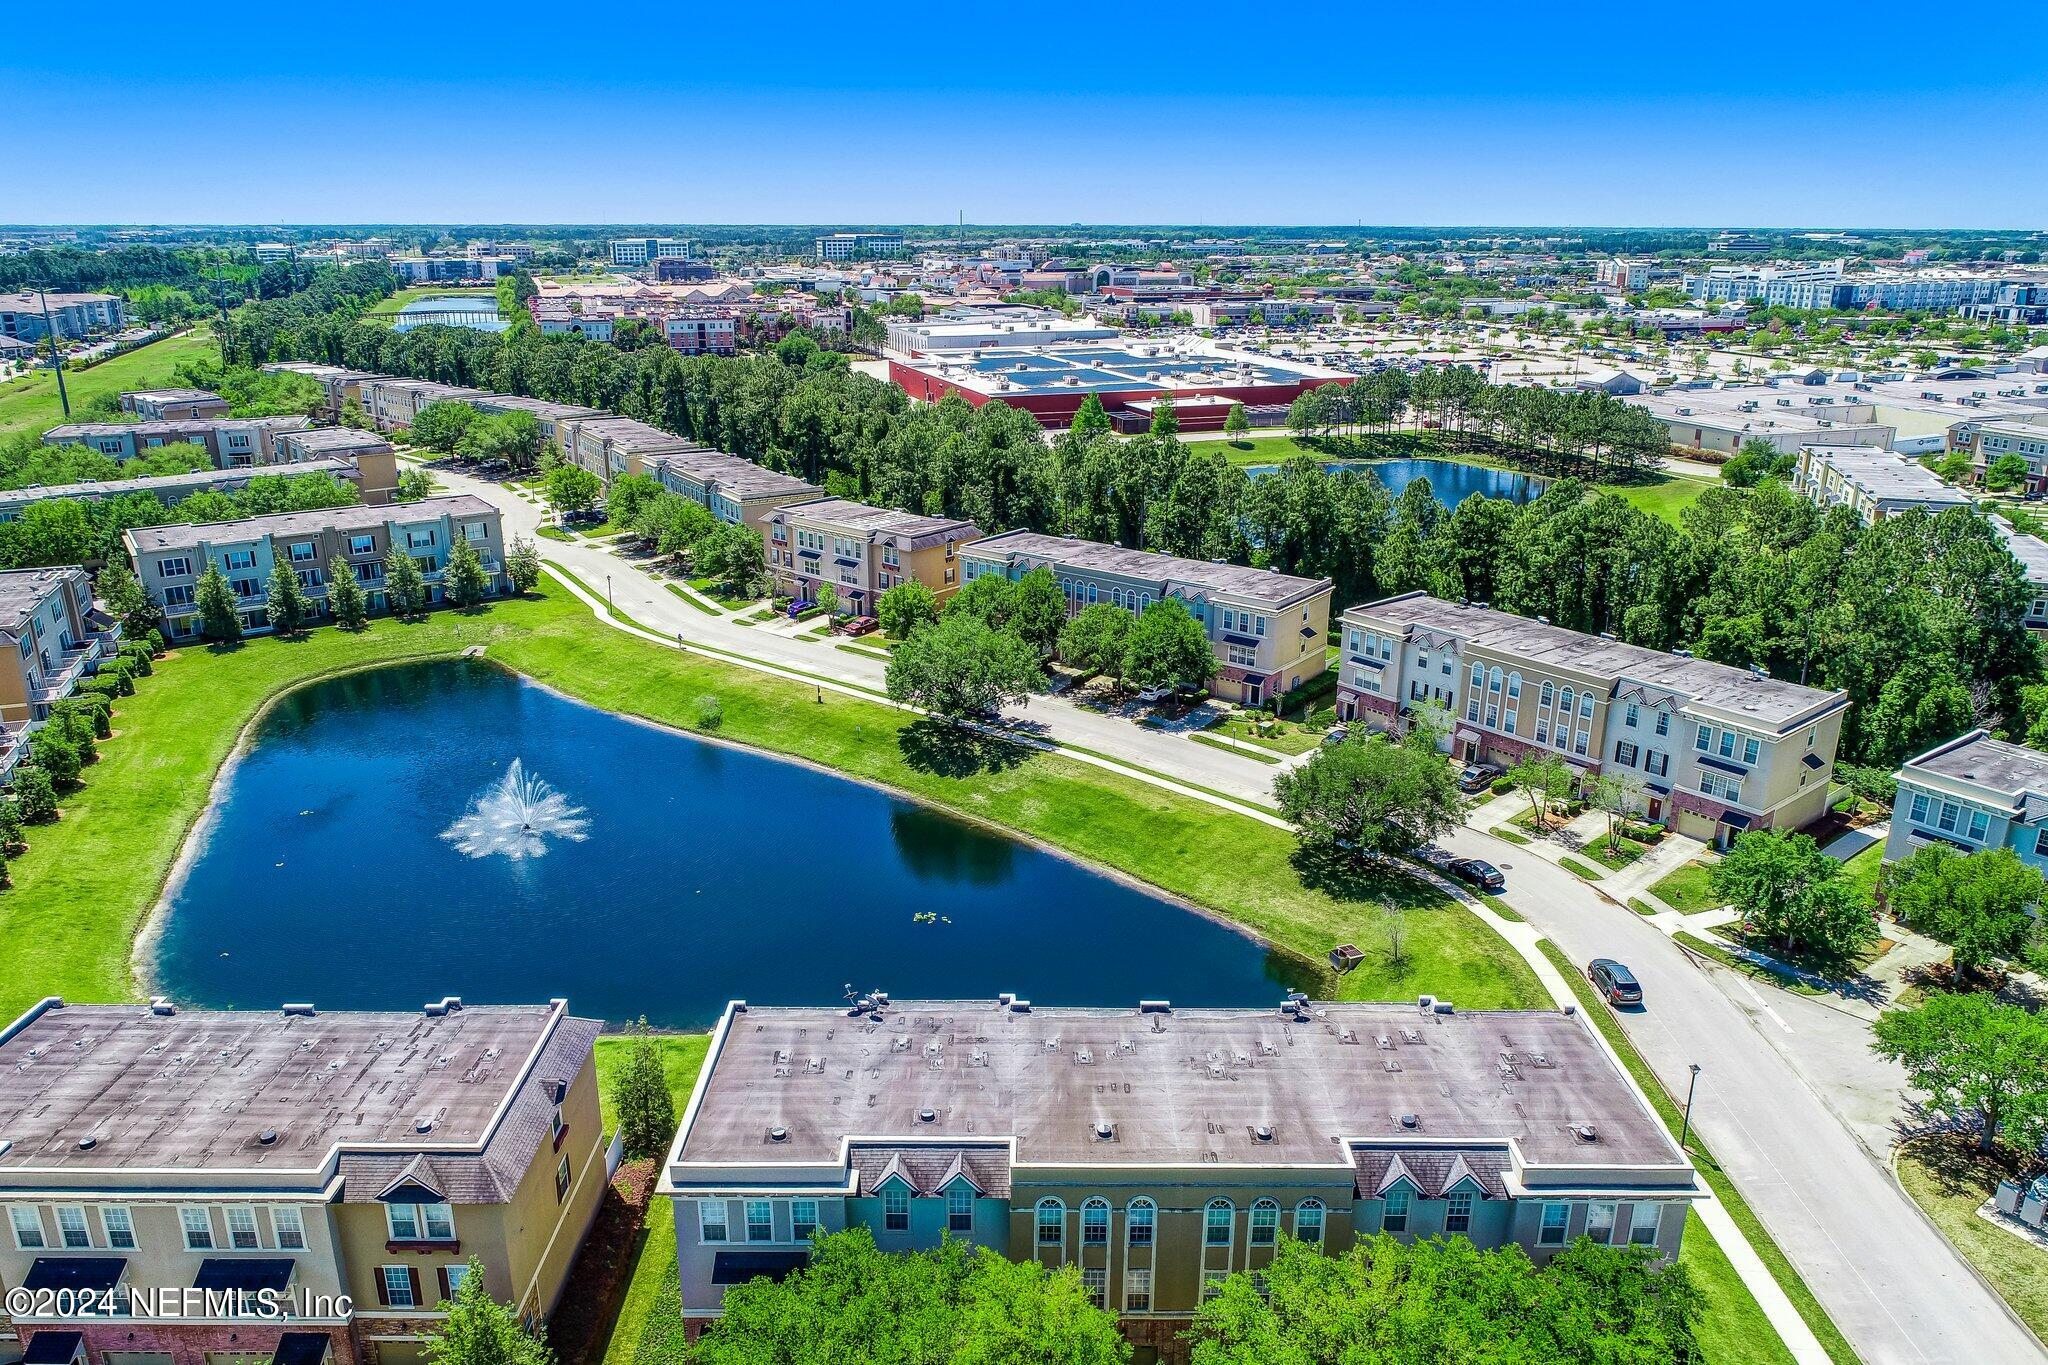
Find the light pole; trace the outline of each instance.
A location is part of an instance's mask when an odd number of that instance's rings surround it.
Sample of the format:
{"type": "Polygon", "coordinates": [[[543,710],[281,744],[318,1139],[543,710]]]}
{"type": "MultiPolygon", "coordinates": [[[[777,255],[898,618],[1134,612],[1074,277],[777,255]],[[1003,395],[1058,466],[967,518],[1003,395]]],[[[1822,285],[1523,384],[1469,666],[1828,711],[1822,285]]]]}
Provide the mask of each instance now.
{"type": "Polygon", "coordinates": [[[64,380],[62,361],[58,349],[58,339],[47,303],[46,290],[39,288],[37,292],[50,348],[52,369],[64,418],[68,420],[71,415],[68,400],[68,394],[64,380]]]}
{"type": "Polygon", "coordinates": [[[614,606],[613,601],[612,579],[610,574],[606,574],[606,578],[608,607],[614,606]]]}
{"type": "Polygon", "coordinates": [[[1702,1069],[1698,1063],[1689,1064],[1690,1076],[1682,1123],[1680,1146],[1683,1153],[1689,1132],[1690,1115],[1698,1077],[1702,1069]]]}

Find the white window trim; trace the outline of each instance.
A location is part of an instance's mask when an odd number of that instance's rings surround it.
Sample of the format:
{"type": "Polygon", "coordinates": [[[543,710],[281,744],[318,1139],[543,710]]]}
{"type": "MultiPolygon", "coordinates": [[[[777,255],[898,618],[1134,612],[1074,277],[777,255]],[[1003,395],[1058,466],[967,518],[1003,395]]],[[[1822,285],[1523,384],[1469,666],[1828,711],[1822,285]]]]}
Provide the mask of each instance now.
{"type": "Polygon", "coordinates": [[[125,1205],[107,1205],[100,1207],[100,1220],[105,1243],[110,1249],[137,1250],[139,1245],[131,1209],[125,1205]],[[109,1215],[120,1214],[126,1224],[127,1243],[116,1243],[114,1232],[108,1221],[109,1215]]]}
{"type": "Polygon", "coordinates": [[[185,1251],[219,1250],[219,1239],[216,1235],[210,1209],[203,1206],[180,1206],[178,1213],[179,1223],[185,1251]],[[205,1245],[196,1245],[193,1240],[193,1229],[188,1220],[188,1214],[196,1214],[204,1220],[208,1239],[205,1245]]]}
{"type": "Polygon", "coordinates": [[[731,1225],[727,1200],[698,1200],[699,1242],[707,1245],[721,1245],[730,1244],[731,1225]],[[710,1220],[707,1216],[715,1207],[722,1216],[716,1221],[721,1233],[715,1239],[709,1235],[710,1220]]]}
{"type": "Polygon", "coordinates": [[[82,1250],[94,1248],[97,1244],[94,1238],[91,1224],[83,1205],[67,1204],[54,1206],[53,1215],[58,1234],[57,1249],[82,1250]],[[77,1214],[78,1226],[85,1238],[82,1244],[74,1245],[67,1240],[64,1216],[67,1211],[77,1214]]]}
{"type": "Polygon", "coordinates": [[[20,1250],[44,1250],[50,1248],[48,1231],[43,1221],[40,1206],[18,1204],[9,1206],[9,1224],[16,1248],[20,1250]],[[33,1219],[38,1240],[33,1243],[24,1242],[20,1215],[25,1212],[33,1219]]]}

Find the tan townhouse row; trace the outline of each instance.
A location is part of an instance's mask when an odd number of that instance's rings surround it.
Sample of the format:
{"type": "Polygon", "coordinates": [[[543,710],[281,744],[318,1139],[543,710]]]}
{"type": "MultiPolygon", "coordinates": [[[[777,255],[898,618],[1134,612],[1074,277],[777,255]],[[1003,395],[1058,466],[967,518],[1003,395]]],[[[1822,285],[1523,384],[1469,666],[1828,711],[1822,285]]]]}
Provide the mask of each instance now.
{"type": "Polygon", "coordinates": [[[803,601],[816,601],[821,587],[831,586],[844,613],[871,616],[881,595],[899,584],[914,581],[927,586],[942,603],[961,583],[961,550],[982,537],[980,529],[964,519],[916,515],[838,498],[820,498],[783,504],[769,515],[764,543],[767,566],[779,592],[803,601]]]}

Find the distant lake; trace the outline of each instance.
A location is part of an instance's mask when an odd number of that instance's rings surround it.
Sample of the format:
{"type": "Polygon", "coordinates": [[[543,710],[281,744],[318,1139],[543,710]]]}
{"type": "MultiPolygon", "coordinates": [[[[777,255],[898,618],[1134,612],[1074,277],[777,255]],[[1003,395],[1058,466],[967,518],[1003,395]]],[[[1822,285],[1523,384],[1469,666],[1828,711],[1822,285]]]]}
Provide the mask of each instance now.
{"type": "Polygon", "coordinates": [[[451,325],[486,331],[505,331],[509,324],[499,318],[495,292],[472,294],[435,295],[413,300],[398,311],[392,330],[403,332],[422,325],[451,325]]]}
{"type": "MultiPolygon", "coordinates": [[[[1426,478],[1437,500],[1447,507],[1454,507],[1473,493],[1525,503],[1540,495],[1548,483],[1544,479],[1485,466],[1433,458],[1412,458],[1369,461],[1329,461],[1324,464],[1326,471],[1352,467],[1372,474],[1397,498],[1408,485],[1419,478],[1426,478]]],[[[1246,465],[1247,474],[1257,477],[1277,472],[1279,465],[1246,465]]]]}
{"type": "Polygon", "coordinates": [[[834,775],[635,722],[570,701],[481,661],[418,664],[353,675],[299,690],[268,712],[216,796],[209,831],[173,897],[158,949],[157,990],[195,1006],[264,1008],[299,999],[334,1008],[409,1009],[451,993],[487,1003],[567,998],[580,1014],[682,1027],[708,1027],[728,1000],[833,1005],[847,983],[906,997],[989,998],[1008,990],[1043,1004],[1128,1006],[1145,997],[1199,1005],[1266,1005],[1307,982],[1299,964],[1225,925],[1026,843],[834,775]],[[499,786],[513,760],[558,791],[581,840],[540,827],[541,857],[484,850],[525,837],[518,819],[507,830],[477,800],[499,786]]]}

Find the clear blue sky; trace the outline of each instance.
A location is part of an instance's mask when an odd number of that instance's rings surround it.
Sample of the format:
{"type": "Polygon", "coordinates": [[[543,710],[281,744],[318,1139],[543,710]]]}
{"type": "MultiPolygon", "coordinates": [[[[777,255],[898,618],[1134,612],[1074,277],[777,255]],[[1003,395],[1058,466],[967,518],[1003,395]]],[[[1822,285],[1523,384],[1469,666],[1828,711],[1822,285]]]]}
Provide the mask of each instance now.
{"type": "Polygon", "coordinates": [[[2048,126],[2048,3],[1992,0],[1955,11],[1892,0],[1795,14],[1695,6],[1472,4],[931,6],[442,4],[29,3],[11,12],[0,41],[0,222],[952,222],[1083,222],[2048,227],[2041,129],[2048,126]]]}

